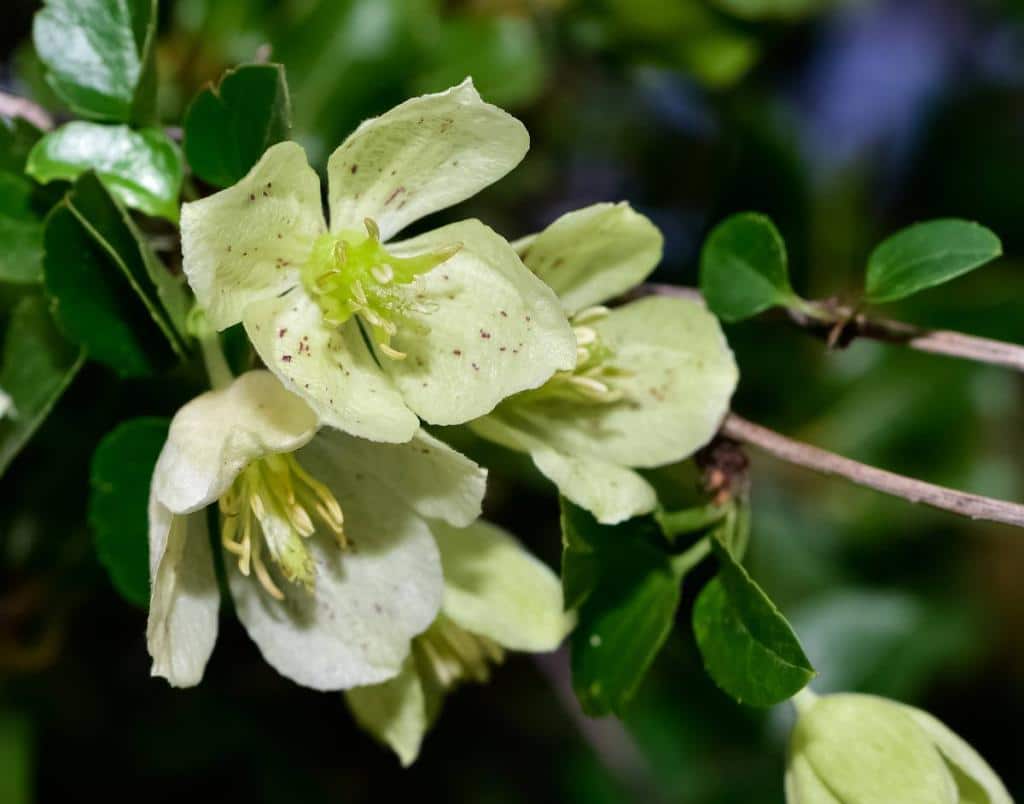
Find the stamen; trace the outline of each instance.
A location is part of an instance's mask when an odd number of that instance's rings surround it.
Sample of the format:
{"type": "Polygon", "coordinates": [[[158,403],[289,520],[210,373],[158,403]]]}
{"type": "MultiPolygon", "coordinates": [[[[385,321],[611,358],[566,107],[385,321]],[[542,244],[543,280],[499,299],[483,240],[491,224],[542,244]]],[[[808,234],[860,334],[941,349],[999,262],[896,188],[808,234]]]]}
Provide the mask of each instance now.
{"type": "Polygon", "coordinates": [[[414,640],[414,649],[424,668],[442,687],[449,688],[463,681],[486,682],[490,675],[490,664],[502,662],[505,653],[498,644],[487,638],[462,628],[444,615],[440,615],[425,633],[414,640]]]}

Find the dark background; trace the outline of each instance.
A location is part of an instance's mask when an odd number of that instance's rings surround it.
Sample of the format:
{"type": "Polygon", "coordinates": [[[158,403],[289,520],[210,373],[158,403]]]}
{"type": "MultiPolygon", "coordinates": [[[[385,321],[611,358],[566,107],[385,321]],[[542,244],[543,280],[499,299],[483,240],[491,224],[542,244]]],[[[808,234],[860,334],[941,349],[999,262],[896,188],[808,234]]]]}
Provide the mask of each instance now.
{"type": "MultiPolygon", "coordinates": [[[[809,298],[857,294],[866,254],[884,235],[918,219],[951,215],[977,219],[1001,235],[1007,255],[993,266],[884,311],[914,322],[1024,343],[1024,8],[1019,2],[878,2],[621,0],[432,2],[428,0],[162,1],[159,58],[162,118],[173,127],[196,89],[232,64],[269,52],[287,67],[298,137],[317,167],[355,124],[413,94],[441,89],[472,73],[483,95],[523,118],[533,137],[532,151],[514,174],[443,218],[479,215],[512,238],[540,228],[562,212],[597,201],[628,200],[664,229],[667,250],[656,279],[693,286],[700,245],[710,226],[733,211],[755,209],[772,215],[787,239],[796,290],[809,298]],[[736,14],[783,7],[789,15],[736,14]]],[[[585,721],[565,691],[566,657],[512,657],[487,687],[467,687],[452,696],[418,763],[408,772],[353,725],[341,698],[297,688],[267,667],[228,611],[203,686],[179,692],[148,676],[144,613],[119,599],[96,559],[86,521],[89,457],[102,435],[124,417],[170,414],[200,388],[194,371],[156,381],[123,381],[90,364],[0,484],[0,801],[389,801],[419,795],[451,802],[780,802],[789,711],[739,707],[717,691],[702,672],[683,606],[679,623],[623,724],[585,721]]],[[[1018,796],[1024,793],[1019,737],[1024,711],[1024,533],[918,508],[754,456],[754,536],[748,566],[792,621],[820,675],[814,688],[872,691],[927,708],[977,746],[1018,796]]],[[[855,458],[943,484],[1010,499],[1024,498],[1019,375],[868,342],[829,354],[820,342],[770,319],[727,328],[743,375],[734,408],[744,416],[855,458]]],[[[520,459],[455,436],[493,471],[488,511],[554,565],[560,549],[554,496],[520,459]]],[[[32,3],[7,0],[0,29],[2,90],[33,98],[62,117],[30,46],[32,3]]],[[[688,603],[701,580],[683,590],[688,603]]]]}

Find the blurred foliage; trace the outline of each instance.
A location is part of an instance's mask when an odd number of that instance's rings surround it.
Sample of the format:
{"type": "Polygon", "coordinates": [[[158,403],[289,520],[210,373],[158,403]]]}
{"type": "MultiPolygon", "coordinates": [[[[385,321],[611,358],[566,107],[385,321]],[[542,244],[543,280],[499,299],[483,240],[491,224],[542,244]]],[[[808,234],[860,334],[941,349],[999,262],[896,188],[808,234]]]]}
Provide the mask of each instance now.
{"type": "MultiPolygon", "coordinates": [[[[159,119],[176,127],[195,94],[236,64],[271,59],[284,65],[292,96],[294,131],[318,166],[359,120],[472,73],[482,94],[525,119],[534,142],[518,171],[450,216],[480,215],[511,237],[537,230],[565,210],[598,201],[627,199],[665,230],[666,252],[657,280],[696,285],[701,244],[713,226],[735,211],[769,214],[786,241],[792,284],[808,299],[859,294],[871,249],[884,237],[919,220],[949,216],[979,221],[1000,236],[1005,256],[984,269],[884,308],[886,316],[1024,343],[1024,225],[1018,196],[1024,183],[1024,8],[1018,1],[971,4],[926,0],[857,3],[664,0],[179,0],[160,3],[155,49],[159,119]]],[[[230,617],[202,688],[181,693],[148,678],[144,613],[123,604],[99,565],[86,520],[90,459],[104,435],[133,415],[167,416],[202,387],[192,364],[165,380],[119,380],[112,368],[86,365],[0,485],[0,802],[144,796],[149,800],[368,801],[427,791],[451,801],[691,802],[699,804],[780,800],[787,710],[738,707],[707,678],[689,623],[696,595],[712,571],[703,564],[685,580],[675,626],[624,716],[625,734],[584,718],[572,698],[566,657],[536,664],[515,656],[487,689],[471,687],[454,696],[416,767],[399,775],[393,760],[355,729],[339,696],[321,697],[285,683],[266,667],[230,617]]],[[[1018,796],[1024,792],[1014,735],[1024,711],[1024,589],[1024,540],[1006,527],[968,522],[754,457],[749,570],[788,615],[825,690],[844,688],[889,695],[929,709],[976,746],[1018,796]]],[[[764,317],[726,328],[743,374],[735,410],[774,428],[855,458],[944,484],[1011,499],[1024,498],[1022,383],[1016,375],[869,342],[830,352],[817,340],[764,317]]],[[[487,511],[553,565],[559,560],[558,509],[549,489],[521,459],[459,432],[444,435],[492,469],[487,511]]],[[[31,97],[65,122],[68,108],[46,83],[31,41],[32,2],[12,0],[4,11],[2,91],[31,97]]],[[[123,239],[139,277],[153,248],[175,265],[177,247],[159,220],[123,239]]],[[[0,169],[17,175],[36,135],[22,122],[0,126],[0,169]]],[[[0,204],[0,227],[44,216],[60,197],[63,187],[32,187],[27,208],[0,204]]],[[[161,353],[181,345],[155,288],[148,306],[133,298],[161,353]]],[[[19,316],[23,287],[0,283],[1,331],[19,316]]],[[[696,486],[689,466],[668,479],[679,489],[696,486]]],[[[115,117],[124,117],[135,96],[121,85],[115,117]]],[[[81,242],[82,271],[97,253],[81,242]]]]}

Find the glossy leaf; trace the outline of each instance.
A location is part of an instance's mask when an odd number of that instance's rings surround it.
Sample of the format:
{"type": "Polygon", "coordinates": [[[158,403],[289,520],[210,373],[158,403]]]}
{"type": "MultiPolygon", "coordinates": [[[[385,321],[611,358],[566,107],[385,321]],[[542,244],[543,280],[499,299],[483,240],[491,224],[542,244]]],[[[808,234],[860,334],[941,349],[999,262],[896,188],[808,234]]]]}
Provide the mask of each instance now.
{"type": "Polygon", "coordinates": [[[283,66],[275,64],[248,64],[226,72],[217,86],[209,86],[197,94],[186,114],[184,126],[184,148],[191,169],[201,180],[218,187],[227,187],[242,179],[270,146],[288,138],[291,122],[291,112],[288,89],[283,66]]]}
{"type": "Polygon", "coordinates": [[[33,294],[22,299],[14,309],[4,340],[3,364],[0,368],[0,389],[10,396],[10,407],[0,421],[0,475],[4,472],[46,417],[75,376],[83,361],[80,350],[68,343],[59,332],[48,310],[46,300],[33,294]]]}
{"type": "Polygon", "coordinates": [[[33,39],[37,53],[48,70],[47,80],[60,97],[76,112],[86,117],[116,121],[151,122],[155,112],[155,89],[154,44],[157,19],[157,0],[47,0],[43,9],[36,14],[33,29],[33,39]]]}
{"type": "Polygon", "coordinates": [[[31,205],[32,184],[22,176],[0,171],[0,282],[23,283],[34,283],[42,280],[42,244],[43,224],[31,205]]]}
{"type": "Polygon", "coordinates": [[[91,488],[89,520],[94,532],[99,559],[107,570],[115,587],[124,598],[142,607],[147,607],[149,599],[148,526],[147,506],[150,482],[157,459],[167,436],[170,422],[165,418],[145,417],[124,422],[104,437],[93,456],[90,476],[91,488]]]}
{"type": "Polygon", "coordinates": [[[788,622],[767,596],[726,548],[717,539],[712,542],[721,566],[719,576],[707,584],[698,597],[693,612],[693,627],[706,670],[720,688],[739,702],[757,706],[769,706],[788,699],[807,684],[815,674],[788,622]]]}
{"type": "Polygon", "coordinates": [[[700,267],[700,288],[709,307],[718,317],[728,322],[743,320],[774,306],[785,306],[800,302],[789,284],[787,256],[783,239],[769,218],[756,213],[742,213],[728,218],[712,231],[703,248],[700,267]]]}
{"type": "Polygon", "coordinates": [[[181,286],[165,270],[142,239],[127,214],[107,193],[94,174],[86,174],[48,216],[44,237],[45,250],[44,267],[46,290],[55,299],[57,318],[68,337],[85,348],[90,357],[106,364],[123,376],[142,376],[166,364],[173,353],[186,354],[182,332],[187,298],[181,286]]]}
{"type": "Polygon", "coordinates": [[[125,205],[151,215],[177,222],[183,170],[180,151],[161,129],[153,128],[136,130],[124,125],[115,126],[75,121],[47,134],[37,142],[28,157],[26,172],[42,183],[58,180],[74,180],[87,171],[94,171],[107,189],[125,205]]]}
{"type": "Polygon", "coordinates": [[[650,517],[637,518],[615,526],[602,526],[587,512],[562,499],[563,553],[563,581],[566,603],[580,606],[578,624],[571,637],[573,686],[584,710],[591,715],[621,714],[637,690],[672,627],[680,597],[680,579],[662,548],[657,528],[650,517]]]}
{"type": "Polygon", "coordinates": [[[877,303],[894,301],[951,280],[993,260],[1002,254],[1002,247],[997,235],[979,224],[957,219],[942,219],[916,224],[902,230],[883,241],[871,254],[868,262],[866,286],[868,301],[877,303]]]}

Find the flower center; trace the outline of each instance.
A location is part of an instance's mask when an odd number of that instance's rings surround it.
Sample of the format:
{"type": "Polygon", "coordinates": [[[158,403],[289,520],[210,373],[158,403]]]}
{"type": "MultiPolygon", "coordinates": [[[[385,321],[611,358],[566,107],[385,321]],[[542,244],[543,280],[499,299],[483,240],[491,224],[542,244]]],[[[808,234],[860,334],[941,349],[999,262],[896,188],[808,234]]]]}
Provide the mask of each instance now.
{"type": "Polygon", "coordinates": [[[304,286],[321,308],[325,321],[332,326],[340,326],[353,315],[358,315],[368,327],[373,341],[382,353],[393,359],[404,359],[406,355],[391,346],[391,339],[398,331],[400,323],[421,331],[425,328],[412,322],[407,315],[411,312],[428,313],[433,311],[433,306],[418,299],[410,286],[418,276],[427,272],[449,259],[460,250],[462,244],[455,244],[410,257],[395,257],[381,245],[378,227],[372,219],[366,218],[366,234],[352,231],[321,235],[315,242],[312,253],[301,273],[304,286]]]}
{"type": "Polygon", "coordinates": [[[291,454],[271,454],[255,460],[246,467],[218,502],[222,515],[222,543],[225,549],[238,557],[238,568],[247,577],[252,570],[265,590],[278,600],[285,596],[272,580],[263,558],[264,546],[288,582],[301,584],[311,590],[314,580],[313,560],[304,541],[315,532],[314,514],[335,537],[341,549],[348,547],[343,527],[343,512],[336,498],[328,488],[305,471],[291,454]]]}
{"type": "Polygon", "coordinates": [[[491,639],[466,631],[442,613],[426,631],[414,640],[413,647],[421,668],[430,674],[441,687],[448,689],[464,681],[486,682],[490,675],[490,664],[503,662],[504,650],[491,639]]]}
{"type": "Polygon", "coordinates": [[[610,311],[605,306],[594,306],[576,313],[571,320],[577,344],[577,361],[575,369],[557,372],[540,388],[524,392],[519,396],[533,401],[557,399],[587,404],[609,404],[622,400],[623,392],[616,385],[616,379],[630,376],[630,372],[614,365],[615,352],[602,341],[598,332],[592,325],[606,317],[610,311]]]}

